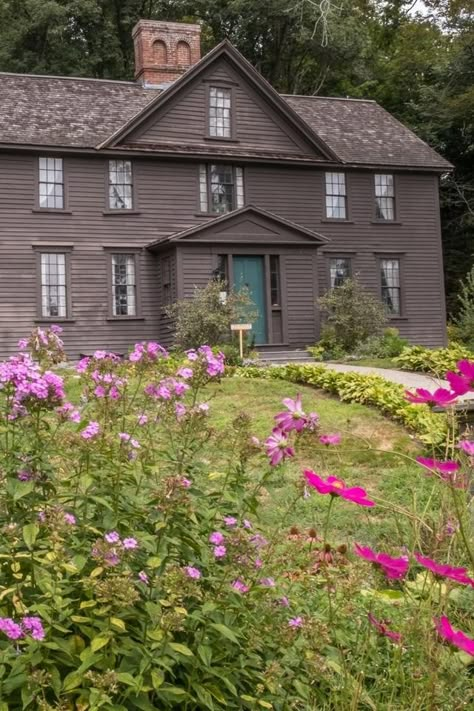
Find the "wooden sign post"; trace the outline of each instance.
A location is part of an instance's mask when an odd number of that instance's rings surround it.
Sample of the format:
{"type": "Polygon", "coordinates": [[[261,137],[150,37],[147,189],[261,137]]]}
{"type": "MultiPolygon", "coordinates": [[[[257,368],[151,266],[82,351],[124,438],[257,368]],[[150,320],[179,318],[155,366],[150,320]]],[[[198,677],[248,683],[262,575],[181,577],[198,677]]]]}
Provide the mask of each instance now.
{"type": "Polygon", "coordinates": [[[231,331],[239,331],[239,345],[240,357],[243,358],[243,332],[251,330],[252,326],[251,324],[231,324],[231,331]]]}

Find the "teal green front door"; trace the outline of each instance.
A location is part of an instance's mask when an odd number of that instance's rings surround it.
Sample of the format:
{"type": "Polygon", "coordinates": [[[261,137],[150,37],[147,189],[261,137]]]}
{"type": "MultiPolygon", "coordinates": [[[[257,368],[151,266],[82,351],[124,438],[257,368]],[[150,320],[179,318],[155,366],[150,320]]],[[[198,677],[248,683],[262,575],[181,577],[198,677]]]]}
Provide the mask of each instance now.
{"type": "Polygon", "coordinates": [[[249,341],[253,339],[255,344],[267,343],[265,284],[264,265],[264,258],[261,256],[233,256],[233,274],[234,288],[239,289],[246,286],[249,290],[252,299],[258,312],[258,316],[252,325],[252,330],[249,335],[249,341]]]}

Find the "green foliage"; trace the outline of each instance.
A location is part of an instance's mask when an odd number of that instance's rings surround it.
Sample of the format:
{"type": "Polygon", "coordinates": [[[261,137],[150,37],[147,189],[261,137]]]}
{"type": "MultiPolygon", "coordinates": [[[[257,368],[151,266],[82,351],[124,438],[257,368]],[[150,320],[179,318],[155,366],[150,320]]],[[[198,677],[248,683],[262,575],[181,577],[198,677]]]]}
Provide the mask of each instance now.
{"type": "Polygon", "coordinates": [[[400,336],[397,328],[386,328],[381,336],[374,336],[370,337],[363,343],[358,346],[355,354],[360,357],[393,358],[399,355],[405,347],[408,347],[408,341],[400,336]]]}
{"type": "Polygon", "coordinates": [[[379,335],[385,326],[387,319],[384,306],[376,297],[359,283],[357,279],[346,279],[342,285],[330,290],[318,300],[320,307],[331,333],[331,341],[340,346],[344,353],[352,352],[357,345],[366,341],[370,337],[379,335]]]}
{"type": "Polygon", "coordinates": [[[467,346],[474,351],[474,266],[462,282],[459,295],[459,310],[454,322],[455,324],[457,337],[467,346]]]}
{"type": "Polygon", "coordinates": [[[455,370],[458,360],[469,359],[473,358],[473,353],[462,344],[452,343],[448,348],[431,349],[421,346],[413,346],[404,348],[401,353],[395,360],[396,365],[405,370],[417,371],[430,373],[442,378],[448,370],[455,370]]]}
{"type": "Polygon", "coordinates": [[[202,344],[215,346],[229,339],[231,335],[230,327],[231,323],[251,323],[255,320],[257,313],[248,291],[245,287],[239,290],[231,290],[224,301],[221,296],[227,289],[226,283],[220,280],[212,280],[203,288],[196,287],[192,299],[185,299],[165,308],[166,315],[175,322],[175,344],[182,349],[195,348],[202,344]]]}
{"type": "Polygon", "coordinates": [[[336,395],[343,401],[354,402],[375,407],[385,414],[402,423],[416,434],[422,442],[436,447],[443,446],[446,441],[447,431],[443,416],[432,413],[427,406],[409,404],[404,397],[404,387],[395,383],[390,382],[379,376],[362,374],[355,372],[339,372],[317,365],[288,365],[283,367],[261,368],[244,368],[236,371],[236,377],[258,377],[282,379],[313,386],[336,395]]]}
{"type": "Polygon", "coordinates": [[[240,355],[239,347],[233,344],[229,343],[225,343],[218,346],[218,350],[224,354],[227,367],[228,366],[242,366],[243,361],[240,355]]]}

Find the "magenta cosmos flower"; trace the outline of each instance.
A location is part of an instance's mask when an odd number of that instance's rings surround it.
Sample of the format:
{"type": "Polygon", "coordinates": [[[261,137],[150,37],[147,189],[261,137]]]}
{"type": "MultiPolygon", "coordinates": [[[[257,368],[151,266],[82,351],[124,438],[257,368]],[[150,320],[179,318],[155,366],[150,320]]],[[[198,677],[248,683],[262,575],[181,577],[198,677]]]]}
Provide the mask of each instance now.
{"type": "Polygon", "coordinates": [[[414,393],[409,391],[405,391],[405,397],[410,403],[417,404],[427,404],[431,406],[437,406],[444,407],[454,402],[457,398],[457,394],[444,388],[438,388],[433,393],[423,388],[417,388],[414,393]]]}
{"type": "Polygon", "coordinates": [[[474,587],[474,580],[467,576],[467,569],[464,567],[455,567],[445,564],[440,564],[433,560],[415,553],[415,557],[418,563],[432,572],[435,577],[441,578],[441,577],[450,579],[456,582],[474,587]]]}
{"type": "Polygon", "coordinates": [[[340,444],[341,440],[341,436],[338,434],[328,434],[320,436],[319,441],[323,444],[328,446],[332,445],[336,445],[340,444]]]}
{"type": "Polygon", "coordinates": [[[384,553],[377,553],[369,547],[365,547],[355,544],[354,551],[358,556],[382,569],[388,579],[399,579],[405,576],[408,570],[409,564],[409,559],[405,556],[394,558],[384,553]]]}
{"type": "Polygon", "coordinates": [[[419,464],[428,469],[439,473],[443,475],[448,475],[452,474],[458,470],[460,466],[457,462],[448,460],[449,461],[444,461],[423,457],[417,457],[416,460],[419,464]]]}
{"type": "Polygon", "coordinates": [[[368,615],[368,619],[371,625],[382,635],[390,639],[396,643],[400,643],[402,639],[402,635],[389,629],[385,623],[378,620],[370,613],[368,615]]]}
{"type": "Polygon", "coordinates": [[[282,401],[288,411],[284,411],[277,414],[274,418],[279,428],[285,432],[288,432],[292,430],[299,432],[305,427],[306,421],[306,416],[302,408],[302,399],[300,394],[297,394],[296,399],[286,398],[282,401]]]}
{"type": "Polygon", "coordinates": [[[359,505],[367,507],[371,507],[375,505],[373,501],[367,499],[367,493],[362,487],[347,487],[343,481],[333,476],[329,476],[325,481],[311,470],[305,470],[304,475],[308,484],[315,489],[321,494],[329,494],[333,496],[338,496],[359,505]]]}
{"type": "Polygon", "coordinates": [[[282,430],[277,427],[272,430],[272,433],[265,442],[265,446],[270,462],[271,467],[279,464],[283,459],[294,456],[294,449],[290,445],[286,434],[282,430]]]}
{"type": "Polygon", "coordinates": [[[450,371],[445,375],[453,391],[458,395],[463,395],[469,391],[474,389],[474,362],[466,360],[462,360],[457,363],[458,373],[450,371]]]}
{"type": "Polygon", "coordinates": [[[462,440],[458,443],[458,447],[462,450],[469,456],[474,456],[474,441],[462,440]]]}
{"type": "Polygon", "coordinates": [[[434,620],[437,631],[439,635],[452,645],[460,649],[470,655],[474,657],[474,639],[469,637],[461,631],[454,630],[447,617],[443,616],[440,618],[434,620]]]}

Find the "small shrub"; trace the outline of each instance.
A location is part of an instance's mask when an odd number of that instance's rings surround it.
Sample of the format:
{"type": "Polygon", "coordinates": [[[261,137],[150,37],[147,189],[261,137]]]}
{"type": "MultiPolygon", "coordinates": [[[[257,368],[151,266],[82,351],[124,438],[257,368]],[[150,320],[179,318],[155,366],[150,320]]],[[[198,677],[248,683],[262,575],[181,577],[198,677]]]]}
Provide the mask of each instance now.
{"type": "Polygon", "coordinates": [[[381,336],[371,336],[365,342],[360,344],[356,350],[356,356],[363,357],[392,358],[397,356],[409,345],[408,341],[400,336],[397,328],[386,328],[381,336]]]}
{"type": "Polygon", "coordinates": [[[474,266],[461,283],[461,289],[458,296],[459,302],[459,312],[455,320],[455,324],[457,335],[461,342],[474,351],[474,266]]]}
{"type": "Polygon", "coordinates": [[[221,344],[218,348],[219,351],[223,353],[225,357],[225,361],[227,366],[239,366],[243,364],[243,360],[240,356],[239,348],[235,344],[226,343],[225,344],[221,344]]]}
{"type": "Polygon", "coordinates": [[[431,349],[421,346],[405,347],[395,361],[400,368],[407,370],[431,373],[439,377],[443,376],[446,372],[455,368],[458,361],[472,358],[472,352],[463,345],[456,343],[452,343],[448,348],[431,349]]]}
{"type": "Polygon", "coordinates": [[[364,342],[370,337],[380,335],[387,321],[385,307],[372,293],[367,290],[355,279],[347,279],[342,285],[329,291],[322,297],[318,301],[322,311],[326,318],[326,324],[333,329],[335,339],[345,353],[352,352],[357,345],[364,342]]]}
{"type": "Polygon", "coordinates": [[[165,314],[175,322],[175,341],[178,348],[186,349],[199,347],[203,343],[213,346],[226,342],[230,339],[230,323],[253,322],[258,315],[248,290],[244,288],[238,291],[231,290],[224,301],[221,296],[227,289],[225,282],[218,280],[210,281],[204,288],[195,288],[193,298],[179,301],[165,308],[165,314]]]}

